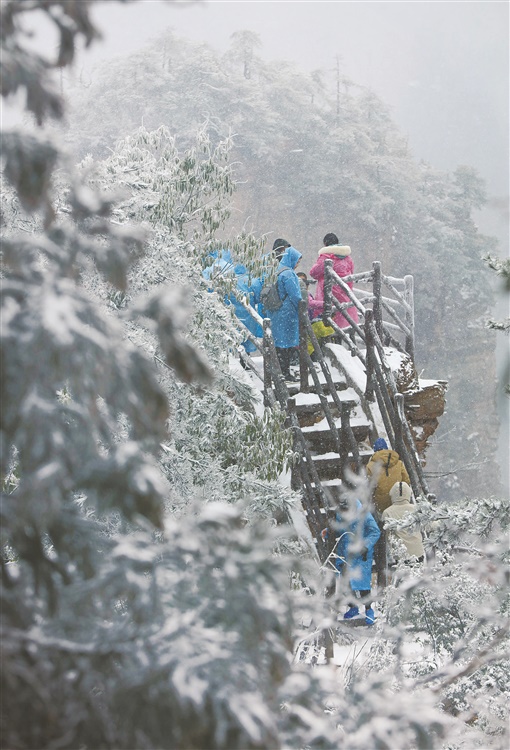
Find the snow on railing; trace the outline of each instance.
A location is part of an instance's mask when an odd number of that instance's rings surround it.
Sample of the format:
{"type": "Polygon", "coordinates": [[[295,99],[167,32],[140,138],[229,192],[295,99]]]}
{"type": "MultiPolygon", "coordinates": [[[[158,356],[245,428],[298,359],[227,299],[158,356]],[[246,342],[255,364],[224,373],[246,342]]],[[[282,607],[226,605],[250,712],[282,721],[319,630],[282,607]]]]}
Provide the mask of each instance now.
{"type": "MultiPolygon", "coordinates": [[[[364,333],[361,326],[355,323],[347,310],[354,306],[363,319],[369,306],[373,309],[375,323],[379,336],[385,344],[390,344],[401,351],[406,351],[414,362],[414,281],[411,275],[400,278],[382,275],[380,261],[374,261],[372,270],[340,277],[334,272],[332,260],[325,260],[324,292],[324,319],[333,319],[334,310],[340,312],[360,338],[364,341],[364,333]],[[333,294],[333,286],[339,286],[349,299],[349,302],[340,303],[333,294]],[[350,289],[351,284],[368,283],[372,284],[372,292],[357,288],[350,289]],[[404,344],[395,338],[393,334],[404,334],[404,344]],[[383,296],[382,291],[383,284],[393,296],[383,296]],[[383,311],[390,317],[391,321],[383,318],[383,311]]],[[[339,336],[344,339],[344,333],[333,322],[332,324],[339,336]]]]}

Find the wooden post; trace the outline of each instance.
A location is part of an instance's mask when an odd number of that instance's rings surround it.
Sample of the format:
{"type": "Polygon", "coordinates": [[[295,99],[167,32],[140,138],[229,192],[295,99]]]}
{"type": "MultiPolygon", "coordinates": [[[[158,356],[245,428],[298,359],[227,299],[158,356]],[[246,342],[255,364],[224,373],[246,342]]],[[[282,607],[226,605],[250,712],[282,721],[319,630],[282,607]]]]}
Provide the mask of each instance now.
{"type": "MultiPolygon", "coordinates": [[[[303,480],[301,474],[301,467],[300,465],[301,461],[292,464],[291,471],[291,489],[295,491],[303,490],[303,480]]],[[[292,447],[294,453],[299,453],[299,441],[296,428],[292,428],[292,447]]],[[[294,398],[289,398],[287,402],[287,410],[290,415],[293,413],[296,414],[296,418],[297,420],[296,407],[296,403],[294,398]]],[[[292,422],[292,415],[291,420],[292,422]]]]}
{"type": "Polygon", "coordinates": [[[378,401],[381,413],[385,422],[385,426],[388,436],[391,439],[393,435],[394,410],[385,380],[383,371],[380,363],[376,355],[376,348],[377,344],[376,339],[377,334],[374,322],[373,315],[368,315],[366,320],[367,354],[370,350],[370,354],[372,373],[372,381],[371,385],[378,397],[378,401]],[[387,424],[385,417],[386,413],[390,424],[387,424]]]}
{"type": "Polygon", "coordinates": [[[350,424],[350,408],[348,404],[342,403],[341,414],[342,438],[342,450],[343,472],[342,477],[343,481],[350,485],[350,482],[347,482],[345,469],[346,469],[348,449],[352,450],[353,458],[357,473],[361,469],[361,464],[358,445],[350,424]]]}
{"type": "Polygon", "coordinates": [[[382,310],[381,298],[382,292],[382,282],[381,265],[380,261],[374,261],[372,265],[373,267],[373,293],[374,297],[373,306],[374,319],[376,330],[382,342],[383,342],[383,333],[382,310]]]}
{"type": "Polygon", "coordinates": [[[412,275],[406,275],[404,278],[405,288],[404,297],[410,309],[405,311],[405,323],[410,332],[410,334],[406,336],[405,347],[406,352],[409,354],[414,364],[415,351],[414,340],[415,321],[414,323],[414,280],[412,275]]]}
{"type": "Polygon", "coordinates": [[[302,299],[298,304],[299,332],[299,356],[300,378],[300,392],[309,393],[308,371],[307,354],[308,356],[307,339],[307,326],[308,320],[307,303],[302,299]]]}
{"type": "Polygon", "coordinates": [[[387,535],[385,530],[379,525],[381,530],[381,534],[374,548],[374,558],[378,587],[382,589],[386,587],[388,582],[387,561],[387,535]]]}
{"type": "Polygon", "coordinates": [[[325,656],[328,663],[333,659],[334,655],[334,643],[331,630],[330,628],[327,628],[324,633],[325,651],[325,656]]]}
{"type": "Polygon", "coordinates": [[[409,461],[412,465],[412,472],[408,472],[412,481],[415,497],[422,494],[430,499],[436,497],[430,493],[424,474],[422,465],[415,446],[414,440],[405,415],[404,406],[404,395],[399,393],[395,396],[398,413],[403,430],[403,433],[410,447],[409,451],[405,450],[409,461]]]}
{"type": "Polygon", "coordinates": [[[322,319],[324,323],[324,325],[329,326],[333,311],[332,291],[333,283],[333,279],[331,273],[333,269],[333,260],[327,259],[325,261],[324,276],[324,302],[322,319]]]}
{"type": "Polygon", "coordinates": [[[264,406],[270,406],[269,393],[272,387],[271,367],[270,360],[270,348],[271,344],[270,339],[270,321],[267,317],[263,322],[263,371],[264,393],[264,406]]]}
{"type": "Polygon", "coordinates": [[[375,400],[373,381],[374,377],[374,345],[372,333],[373,315],[373,311],[368,309],[367,308],[365,318],[365,329],[366,359],[365,363],[366,375],[365,397],[367,401],[372,402],[375,400]]]}
{"type": "Polygon", "coordinates": [[[395,394],[395,405],[396,403],[395,414],[394,426],[395,436],[395,449],[399,454],[402,459],[405,453],[405,448],[403,436],[403,427],[399,410],[398,406],[398,402],[399,396],[402,400],[404,398],[402,394],[398,393],[399,394],[395,394]]]}

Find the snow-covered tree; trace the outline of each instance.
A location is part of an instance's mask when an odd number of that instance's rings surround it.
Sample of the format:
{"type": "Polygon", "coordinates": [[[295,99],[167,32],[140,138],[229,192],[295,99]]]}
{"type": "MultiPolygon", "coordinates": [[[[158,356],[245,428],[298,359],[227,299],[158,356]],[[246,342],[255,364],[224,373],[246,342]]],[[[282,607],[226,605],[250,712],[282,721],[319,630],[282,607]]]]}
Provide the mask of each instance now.
{"type": "MultiPolygon", "coordinates": [[[[293,748],[437,748],[469,729],[486,732],[475,740],[504,748],[505,648],[505,567],[507,553],[491,537],[508,533],[508,507],[494,500],[453,509],[423,507],[422,522],[439,557],[429,576],[403,581],[382,600],[390,630],[377,627],[368,667],[357,674],[355,659],[348,674],[329,665],[294,664],[296,637],[310,643],[335,626],[336,616],[320,595],[324,582],[313,555],[306,555],[287,530],[266,520],[296,497],[276,480],[289,449],[279,416],[258,414],[248,388],[229,370],[229,356],[241,338],[221,295],[210,293],[201,281],[201,263],[226,215],[231,184],[227,142],[200,129],[182,151],[166,127],[127,132],[107,160],[86,158],[76,171],[56,136],[16,131],[3,135],[5,189],[2,195],[2,412],[1,745],[14,748],[187,748],[191,750],[293,748]],[[422,657],[409,664],[409,648],[424,638],[422,657]],[[421,602],[433,596],[435,609],[421,602]],[[483,596],[482,612],[473,606],[483,596]]],[[[10,0],[1,6],[3,94],[25,90],[28,110],[42,123],[48,114],[59,117],[64,109],[51,79],[52,68],[72,62],[75,43],[97,39],[87,3],[10,0]],[[60,33],[61,47],[57,61],[40,59],[25,43],[22,18],[31,11],[44,14],[60,33]]],[[[231,243],[241,259],[253,262],[261,243],[246,234],[231,243]]],[[[350,596],[343,580],[335,603],[340,605],[350,596]]]]}
{"type": "MultiPolygon", "coordinates": [[[[496,272],[503,282],[502,287],[502,293],[506,298],[510,293],[510,259],[502,260],[489,254],[484,258],[489,268],[496,272]]],[[[510,315],[505,318],[496,320],[492,318],[487,321],[487,327],[493,330],[502,332],[508,335],[510,328],[510,315]]],[[[510,356],[508,356],[505,368],[504,383],[504,391],[510,396],[510,356]]]]}
{"type": "MultiPolygon", "coordinates": [[[[179,293],[160,286],[144,298],[130,299],[129,266],[138,260],[148,231],[125,221],[130,203],[115,210],[113,197],[90,186],[70,166],[55,139],[17,132],[4,135],[4,173],[15,192],[4,191],[2,310],[2,651],[2,745],[29,748],[66,744],[71,746],[152,747],[160,744],[161,725],[168,719],[168,697],[173,694],[180,723],[163,742],[175,747],[189,731],[198,748],[210,737],[215,746],[264,747],[274,735],[279,706],[275,691],[286,678],[285,670],[274,670],[272,662],[289,661],[288,596],[269,547],[263,548],[254,531],[243,531],[242,513],[250,515],[250,490],[240,487],[239,471],[225,471],[224,485],[247,500],[222,523],[222,509],[211,513],[202,538],[198,508],[190,514],[189,527],[168,526],[164,511],[191,502],[190,494],[172,494],[171,483],[183,485],[191,462],[169,430],[169,389],[146,345],[151,336],[160,361],[172,371],[172,381],[192,382],[203,412],[221,403],[213,428],[233,417],[236,430],[229,461],[246,466],[247,456],[240,453],[240,439],[249,437],[249,409],[238,407],[231,393],[204,397],[202,389],[213,376],[203,357],[179,331],[185,309],[179,293]],[[202,688],[190,698],[205,726],[201,729],[178,704],[186,699],[187,670],[177,633],[189,634],[190,618],[201,622],[201,609],[231,612],[252,596],[244,576],[249,574],[254,589],[252,631],[264,617],[260,589],[264,580],[269,604],[282,601],[281,617],[272,606],[276,638],[268,638],[266,683],[256,704],[251,699],[262,669],[238,661],[239,675],[247,674],[244,688],[238,680],[221,696],[216,688],[223,672],[206,671],[206,682],[198,675],[214,654],[205,646],[206,662],[193,647],[189,664],[202,688]],[[128,723],[123,708],[149,662],[147,690],[156,682],[167,695],[155,721],[128,723]],[[228,602],[209,586],[207,600],[195,586],[204,581],[202,565],[213,575],[224,567],[225,556],[233,565],[217,583],[233,599],[228,602]],[[173,565],[195,583],[180,585],[198,608],[195,613],[185,604],[181,623],[175,601],[180,587],[171,572],[173,565]],[[161,661],[173,651],[177,671],[171,680],[161,661]],[[144,347],[128,333],[144,327],[144,347]],[[263,555],[274,582],[256,561],[263,555]],[[241,578],[235,571],[242,558],[247,562],[241,578]],[[239,560],[231,546],[240,543],[239,560]]],[[[21,85],[29,90],[28,105],[42,121],[47,111],[60,115],[61,105],[45,75],[52,67],[28,53],[23,44],[22,16],[25,11],[44,11],[62,32],[62,47],[96,34],[84,5],[10,2],[2,7],[2,59],[12,60],[4,79],[7,94],[21,85]]],[[[205,174],[193,173],[190,156],[173,168],[173,180],[186,172],[188,221],[197,216],[196,195],[202,200],[200,225],[209,238],[215,210],[208,206],[208,177],[218,175],[211,159],[205,174]]],[[[219,662],[228,663],[227,643],[238,640],[242,654],[248,654],[249,629],[228,634],[228,622],[213,616],[210,627],[204,622],[197,639],[207,632],[206,644],[214,642],[219,662]]],[[[173,249],[178,249],[182,222],[167,222],[165,238],[175,236],[173,249]]],[[[190,487],[215,464],[197,450],[202,472],[196,471],[190,487]]],[[[270,505],[276,493],[266,486],[257,496],[270,505]]],[[[225,340],[235,339],[232,323],[223,322],[225,340]]],[[[165,216],[167,206],[155,203],[155,217],[165,216]]],[[[218,450],[216,475],[226,456],[218,450]]],[[[177,284],[187,269],[178,266],[177,284]]],[[[258,646],[249,658],[262,659],[258,646]]],[[[271,434],[271,421],[260,422],[271,434]]]]}
{"type": "Polygon", "coordinates": [[[422,528],[428,529],[428,549],[435,555],[426,571],[401,564],[397,569],[392,584],[385,593],[389,641],[385,645],[379,644],[374,648],[368,667],[397,670],[416,677],[418,685],[427,685],[438,696],[445,711],[462,719],[473,732],[481,746],[503,747],[508,738],[508,683],[505,676],[509,667],[509,599],[508,594],[510,506],[508,500],[491,497],[485,499],[465,500],[433,507],[422,504],[418,510],[422,528]],[[381,658],[381,649],[386,651],[386,658],[381,658]],[[393,643],[391,653],[386,649],[393,643]]]}
{"type": "MultiPolygon", "coordinates": [[[[235,318],[223,302],[223,294],[229,292],[235,282],[235,275],[226,276],[213,295],[202,276],[202,267],[210,263],[211,239],[217,226],[223,223],[232,191],[231,168],[227,161],[230,145],[229,139],[213,147],[205,129],[198,131],[196,144],[181,154],[176,151],[175,140],[165,127],[151,133],[142,128],[132,136],[118,143],[114,153],[106,160],[93,166],[86,159],[81,168],[91,184],[108,191],[118,186],[126,193],[114,212],[115,221],[123,225],[131,221],[143,221],[151,230],[144,254],[133,264],[128,293],[112,299],[111,290],[95,276],[87,282],[111,309],[117,306],[123,318],[131,301],[148,294],[155,305],[159,295],[170,287],[178,292],[179,307],[163,325],[182,327],[188,340],[201,351],[212,369],[215,382],[208,387],[189,387],[174,377],[171,368],[177,353],[166,359],[147,329],[138,325],[129,325],[129,338],[155,357],[172,409],[169,419],[170,435],[162,455],[165,473],[179,486],[181,498],[193,498],[197,491],[208,500],[236,500],[252,496],[246,511],[250,517],[258,512],[269,516],[286,517],[285,503],[292,497],[277,481],[282,469],[292,458],[290,433],[282,429],[283,415],[279,412],[263,411],[254,400],[254,391],[231,372],[230,359],[244,337],[235,325],[235,318]]],[[[233,254],[248,266],[256,267],[261,245],[252,236],[236,237],[231,244],[233,254]]]]}

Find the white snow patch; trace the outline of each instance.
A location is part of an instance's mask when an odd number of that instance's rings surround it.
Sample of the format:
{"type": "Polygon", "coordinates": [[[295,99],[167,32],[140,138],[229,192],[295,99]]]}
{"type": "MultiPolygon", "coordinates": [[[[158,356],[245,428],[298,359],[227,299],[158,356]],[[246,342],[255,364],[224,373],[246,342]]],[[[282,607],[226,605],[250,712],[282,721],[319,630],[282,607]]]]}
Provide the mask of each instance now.
{"type": "Polygon", "coordinates": [[[368,657],[370,639],[366,638],[366,639],[361,638],[353,643],[348,645],[333,644],[334,648],[333,657],[332,661],[335,666],[344,669],[355,667],[357,661],[359,666],[360,660],[364,660],[363,657],[368,657]]]}
{"type": "Polygon", "coordinates": [[[445,381],[436,380],[432,380],[419,378],[419,383],[420,389],[423,389],[437,385],[442,386],[445,381]]]}
{"type": "Polygon", "coordinates": [[[387,363],[393,372],[396,372],[400,369],[403,362],[408,360],[408,356],[403,354],[396,349],[392,347],[385,347],[384,351],[387,363]]]}
{"type": "Polygon", "coordinates": [[[329,344],[328,346],[340,364],[349,374],[349,375],[359,389],[364,392],[366,385],[366,375],[364,367],[360,360],[356,357],[352,357],[349,351],[343,346],[336,344],[329,344]]]}

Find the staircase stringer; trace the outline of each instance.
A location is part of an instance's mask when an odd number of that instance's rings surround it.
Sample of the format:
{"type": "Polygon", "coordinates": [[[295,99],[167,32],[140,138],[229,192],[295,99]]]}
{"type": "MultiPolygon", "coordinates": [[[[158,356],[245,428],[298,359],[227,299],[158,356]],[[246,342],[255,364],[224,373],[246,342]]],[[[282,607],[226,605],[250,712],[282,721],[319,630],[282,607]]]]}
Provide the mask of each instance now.
{"type": "Polygon", "coordinates": [[[269,319],[264,319],[263,324],[264,333],[263,340],[264,368],[264,403],[271,408],[279,407],[287,416],[287,426],[292,429],[295,449],[299,456],[299,461],[296,469],[300,476],[302,507],[306,512],[307,522],[316,544],[316,548],[321,564],[326,560],[330,550],[327,542],[322,537],[321,532],[327,525],[329,515],[333,512],[317,471],[297,417],[295,400],[291,397],[281,370],[273,340],[269,319]],[[275,388],[276,399],[270,397],[272,383],[275,388]]]}

